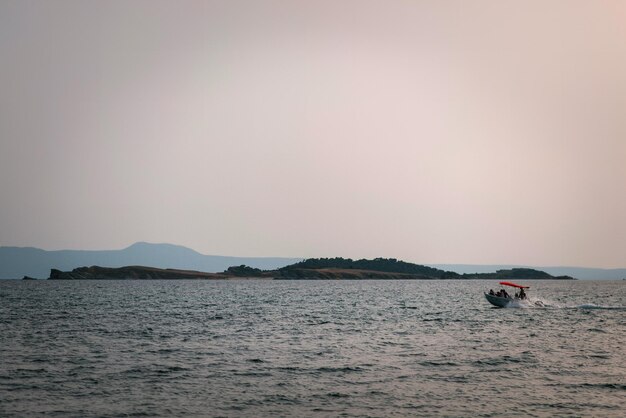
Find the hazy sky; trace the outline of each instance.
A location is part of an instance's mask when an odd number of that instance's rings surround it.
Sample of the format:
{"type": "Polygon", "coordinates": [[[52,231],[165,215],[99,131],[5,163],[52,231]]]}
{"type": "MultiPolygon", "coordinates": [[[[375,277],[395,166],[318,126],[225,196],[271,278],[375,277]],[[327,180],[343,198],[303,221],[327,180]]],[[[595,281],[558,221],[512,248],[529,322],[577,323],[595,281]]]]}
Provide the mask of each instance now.
{"type": "Polygon", "coordinates": [[[254,256],[301,256],[394,257],[421,263],[508,263],[538,265],[626,266],[626,1],[154,1],[0,1],[0,245],[35,246],[50,249],[118,249],[137,241],[181,243],[206,254],[254,256]]]}

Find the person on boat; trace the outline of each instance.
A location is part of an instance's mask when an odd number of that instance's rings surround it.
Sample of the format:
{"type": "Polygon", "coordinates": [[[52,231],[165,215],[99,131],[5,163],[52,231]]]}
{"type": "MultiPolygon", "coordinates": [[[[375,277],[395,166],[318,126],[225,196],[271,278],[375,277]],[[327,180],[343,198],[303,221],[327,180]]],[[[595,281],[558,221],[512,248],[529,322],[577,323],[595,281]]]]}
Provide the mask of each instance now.
{"type": "Polygon", "coordinates": [[[502,297],[506,298],[510,298],[509,294],[507,293],[505,289],[502,289],[501,293],[502,295],[502,297]]]}
{"type": "Polygon", "coordinates": [[[523,299],[527,299],[525,298],[527,297],[523,288],[521,288],[519,294],[519,298],[523,300],[523,299]]]}
{"type": "Polygon", "coordinates": [[[490,289],[489,294],[491,295],[495,295],[495,293],[493,289],[490,289]]]}

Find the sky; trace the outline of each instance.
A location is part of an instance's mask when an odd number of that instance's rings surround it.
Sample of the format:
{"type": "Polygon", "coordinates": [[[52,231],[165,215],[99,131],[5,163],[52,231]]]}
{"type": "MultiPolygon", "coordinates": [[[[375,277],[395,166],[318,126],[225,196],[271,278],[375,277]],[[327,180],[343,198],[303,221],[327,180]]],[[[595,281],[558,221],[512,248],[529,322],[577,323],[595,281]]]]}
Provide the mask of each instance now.
{"type": "Polygon", "coordinates": [[[421,263],[517,264],[543,266],[567,265],[612,268],[626,265],[626,1],[230,1],[64,1],[0,0],[0,246],[32,246],[47,249],[118,249],[139,241],[175,243],[209,254],[245,256],[323,257],[391,257],[421,263]]]}

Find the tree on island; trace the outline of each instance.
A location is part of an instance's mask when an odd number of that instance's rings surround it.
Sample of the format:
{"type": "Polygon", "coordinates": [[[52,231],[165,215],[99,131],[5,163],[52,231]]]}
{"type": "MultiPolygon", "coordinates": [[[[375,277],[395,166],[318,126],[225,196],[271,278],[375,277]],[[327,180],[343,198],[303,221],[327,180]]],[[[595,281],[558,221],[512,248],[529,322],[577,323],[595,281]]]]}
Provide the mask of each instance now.
{"type": "Polygon", "coordinates": [[[224,273],[239,277],[256,277],[260,276],[263,272],[263,270],[244,265],[238,266],[232,266],[225,270],[224,273]]]}

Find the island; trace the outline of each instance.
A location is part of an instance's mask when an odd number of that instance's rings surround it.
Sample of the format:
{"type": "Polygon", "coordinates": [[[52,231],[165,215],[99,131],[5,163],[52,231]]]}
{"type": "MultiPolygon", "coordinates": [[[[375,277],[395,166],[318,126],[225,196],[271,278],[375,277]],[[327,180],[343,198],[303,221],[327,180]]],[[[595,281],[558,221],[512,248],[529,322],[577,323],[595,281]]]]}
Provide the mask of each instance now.
{"type": "Polygon", "coordinates": [[[114,268],[95,266],[89,267],[81,267],[65,272],[56,269],[52,269],[48,280],[160,280],[183,279],[228,279],[230,276],[226,274],[201,272],[192,270],[164,269],[142,266],[129,266],[114,268]]]}
{"type": "Polygon", "coordinates": [[[263,270],[245,265],[233,266],[220,273],[213,273],[175,269],[164,269],[142,266],[128,266],[116,268],[94,266],[77,268],[70,271],[51,270],[49,280],[168,280],[177,279],[212,280],[241,279],[292,280],[488,280],[576,280],[569,276],[553,276],[545,272],[528,268],[504,269],[491,273],[460,274],[390,258],[382,258],[354,260],[347,258],[316,258],[308,259],[274,270],[263,270]]]}

